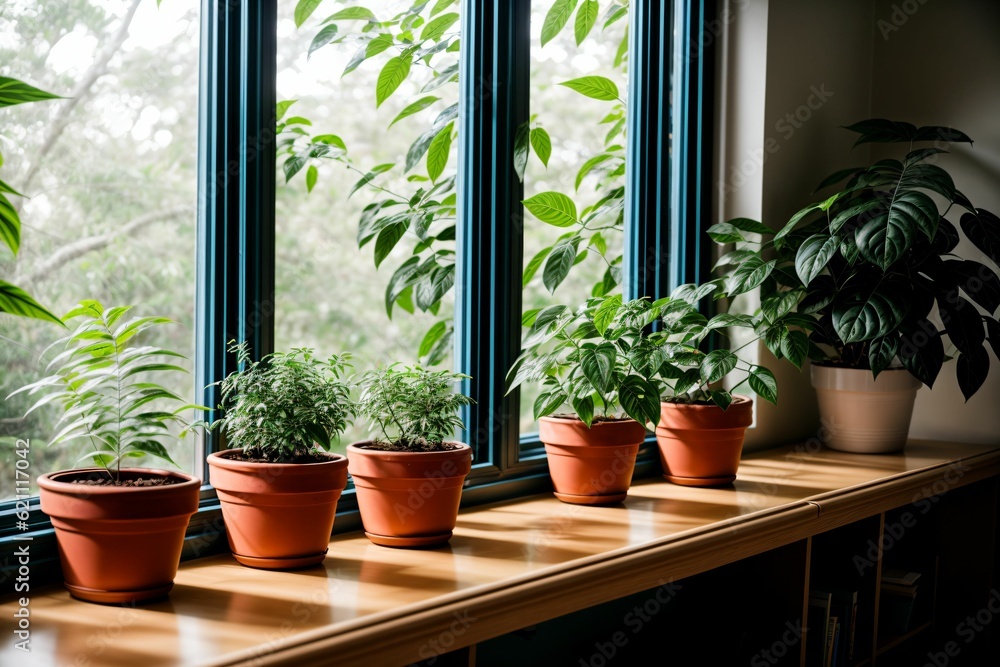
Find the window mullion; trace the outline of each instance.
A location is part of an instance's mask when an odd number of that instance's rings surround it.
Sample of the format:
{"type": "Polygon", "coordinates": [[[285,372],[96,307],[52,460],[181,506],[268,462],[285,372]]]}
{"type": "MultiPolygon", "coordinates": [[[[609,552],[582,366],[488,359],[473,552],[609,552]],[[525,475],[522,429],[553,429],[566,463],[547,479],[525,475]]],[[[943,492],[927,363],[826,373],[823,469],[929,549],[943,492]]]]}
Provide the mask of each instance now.
{"type": "Polygon", "coordinates": [[[457,370],[472,376],[465,388],[477,403],[466,410],[464,437],[475,449],[478,462],[491,462],[487,469],[496,474],[516,460],[518,445],[518,396],[505,396],[505,373],[519,352],[520,334],[523,217],[521,203],[523,188],[515,173],[513,158],[514,134],[528,118],[530,0],[517,0],[507,3],[463,3],[463,38],[459,81],[460,91],[458,270],[455,337],[457,370]]]}

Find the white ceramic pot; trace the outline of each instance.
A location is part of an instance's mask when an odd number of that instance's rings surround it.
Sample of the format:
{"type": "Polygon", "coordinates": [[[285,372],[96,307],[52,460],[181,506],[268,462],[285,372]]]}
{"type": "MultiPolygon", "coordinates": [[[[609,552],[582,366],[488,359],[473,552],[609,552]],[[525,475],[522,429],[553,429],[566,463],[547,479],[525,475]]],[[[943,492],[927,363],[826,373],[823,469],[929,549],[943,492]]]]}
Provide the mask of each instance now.
{"type": "Polygon", "coordinates": [[[834,450],[858,453],[879,454],[900,451],[906,444],[916,393],[922,384],[905,369],[883,370],[875,380],[870,370],[811,365],[811,382],[817,393],[821,419],[826,433],[825,445],[834,450]]]}

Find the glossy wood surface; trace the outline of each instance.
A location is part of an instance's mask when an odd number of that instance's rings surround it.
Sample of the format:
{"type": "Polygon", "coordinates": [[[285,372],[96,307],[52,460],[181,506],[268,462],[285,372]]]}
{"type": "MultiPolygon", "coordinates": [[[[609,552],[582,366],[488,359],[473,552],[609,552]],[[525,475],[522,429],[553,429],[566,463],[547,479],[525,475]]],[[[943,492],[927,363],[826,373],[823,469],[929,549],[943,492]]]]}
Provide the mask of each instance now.
{"type": "MultiPolygon", "coordinates": [[[[75,601],[60,587],[34,592],[31,598],[31,654],[15,651],[9,633],[0,648],[0,665],[172,665],[291,664],[382,665],[405,664],[443,649],[453,649],[753,555],[913,500],[915,494],[959,486],[1000,473],[1000,451],[997,447],[913,441],[901,455],[870,456],[839,453],[804,445],[770,450],[745,456],[734,486],[718,489],[679,487],[654,478],[635,483],[624,505],[613,507],[574,506],[543,495],[463,511],[450,546],[426,551],[393,550],[373,545],[359,532],[335,537],[324,565],[292,573],[247,569],[226,555],[182,563],[170,599],[134,608],[98,606],[75,601]]],[[[8,597],[0,605],[0,615],[9,628],[16,603],[8,597]]]]}

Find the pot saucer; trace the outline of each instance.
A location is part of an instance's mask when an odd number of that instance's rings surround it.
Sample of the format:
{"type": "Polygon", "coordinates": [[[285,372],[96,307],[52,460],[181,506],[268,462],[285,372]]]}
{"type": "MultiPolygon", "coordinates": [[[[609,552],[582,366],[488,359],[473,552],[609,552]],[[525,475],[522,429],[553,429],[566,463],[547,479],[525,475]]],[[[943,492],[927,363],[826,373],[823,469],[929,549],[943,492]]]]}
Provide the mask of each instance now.
{"type": "Polygon", "coordinates": [[[732,475],[716,477],[689,477],[675,476],[664,474],[663,477],[672,483],[683,486],[702,487],[713,487],[729,485],[736,479],[736,474],[732,475]]]}

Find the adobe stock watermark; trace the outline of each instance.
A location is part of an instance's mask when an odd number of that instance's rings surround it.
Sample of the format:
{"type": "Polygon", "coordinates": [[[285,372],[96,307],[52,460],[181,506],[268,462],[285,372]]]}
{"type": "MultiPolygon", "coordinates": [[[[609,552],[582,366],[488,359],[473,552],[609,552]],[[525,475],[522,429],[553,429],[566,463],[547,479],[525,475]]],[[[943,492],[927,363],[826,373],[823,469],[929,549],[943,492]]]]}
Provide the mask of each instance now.
{"type": "Polygon", "coordinates": [[[766,667],[776,664],[787,655],[796,646],[802,641],[804,633],[802,619],[797,619],[794,623],[786,620],[784,632],[768,646],[764,648],[753,656],[750,661],[751,667],[766,667]]]}
{"type": "MultiPolygon", "coordinates": [[[[452,650],[459,638],[466,633],[478,619],[470,614],[469,610],[453,613],[453,619],[447,627],[437,635],[423,643],[418,650],[418,655],[425,665],[435,665],[439,657],[452,650]]],[[[412,663],[411,667],[415,667],[418,663],[412,663]]]]}
{"type": "Polygon", "coordinates": [[[973,615],[968,616],[956,625],[955,633],[962,642],[951,640],[945,643],[941,650],[927,652],[927,660],[922,667],[945,667],[961,654],[964,648],[973,642],[994,620],[1000,612],[1000,591],[992,588],[987,604],[973,615]]]}
{"type": "MultiPolygon", "coordinates": [[[[15,639],[15,649],[24,652],[30,652],[31,633],[30,590],[31,559],[30,544],[17,545],[14,554],[17,564],[14,587],[14,592],[22,595],[17,598],[17,606],[13,614],[15,625],[13,632],[15,639]]],[[[15,464],[13,469],[14,475],[16,528],[23,533],[29,529],[30,507],[30,439],[18,439],[15,443],[15,464]]],[[[12,540],[29,542],[34,538],[29,535],[15,535],[12,540]]]]}
{"type": "Polygon", "coordinates": [[[669,581],[660,585],[641,605],[637,605],[623,616],[622,623],[629,632],[622,630],[617,630],[604,641],[598,641],[594,643],[595,650],[590,656],[579,659],[578,667],[604,667],[610,663],[630,641],[635,636],[639,634],[666,606],[684,586],[673,581],[669,581]]]}
{"type": "Polygon", "coordinates": [[[780,136],[780,141],[773,134],[766,137],[762,147],[749,151],[747,157],[742,161],[732,165],[728,178],[718,182],[719,195],[731,194],[741,187],[760,170],[768,158],[781,150],[783,143],[792,139],[796,132],[812,119],[815,112],[819,110],[835,95],[834,91],[828,90],[826,84],[810,85],[804,102],[775,121],[774,132],[780,136]]]}
{"type": "Polygon", "coordinates": [[[918,524],[920,517],[927,515],[947,492],[958,485],[958,483],[971,468],[959,461],[951,463],[941,478],[917,491],[910,501],[914,511],[908,510],[902,513],[897,520],[886,522],[878,543],[869,538],[865,553],[854,556],[853,563],[859,575],[863,575],[870,568],[876,567],[880,555],[890,551],[903,540],[906,534],[918,524]]]}
{"type": "Polygon", "coordinates": [[[887,18],[881,18],[876,22],[876,26],[881,34],[883,41],[888,41],[894,32],[899,31],[920,8],[929,1],[927,0],[903,0],[905,1],[891,5],[891,10],[887,18]]]}

